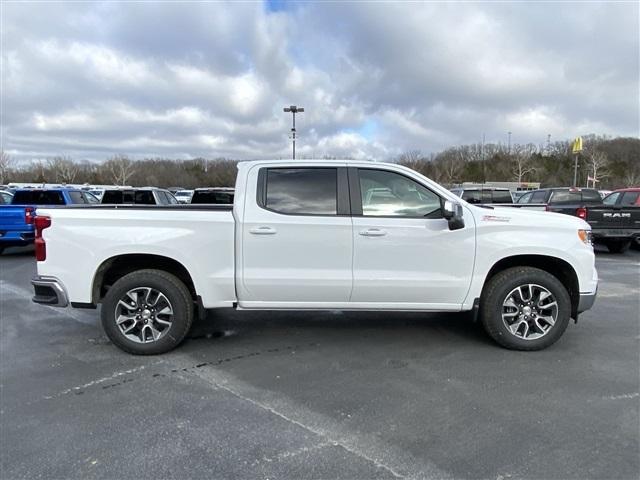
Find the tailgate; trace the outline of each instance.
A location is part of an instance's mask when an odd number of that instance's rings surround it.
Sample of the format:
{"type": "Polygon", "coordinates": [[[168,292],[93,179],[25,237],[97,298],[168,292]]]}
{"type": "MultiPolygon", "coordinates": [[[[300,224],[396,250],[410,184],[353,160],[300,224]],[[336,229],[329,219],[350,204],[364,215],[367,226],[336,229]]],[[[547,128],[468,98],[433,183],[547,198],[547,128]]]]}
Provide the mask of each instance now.
{"type": "Polygon", "coordinates": [[[589,209],[587,220],[594,231],[600,230],[601,231],[606,230],[606,236],[626,236],[640,233],[640,207],[606,207],[600,208],[589,209]]]}
{"type": "Polygon", "coordinates": [[[0,231],[5,230],[28,230],[31,226],[27,226],[25,222],[25,207],[21,206],[12,206],[9,205],[0,207],[0,231]]]}

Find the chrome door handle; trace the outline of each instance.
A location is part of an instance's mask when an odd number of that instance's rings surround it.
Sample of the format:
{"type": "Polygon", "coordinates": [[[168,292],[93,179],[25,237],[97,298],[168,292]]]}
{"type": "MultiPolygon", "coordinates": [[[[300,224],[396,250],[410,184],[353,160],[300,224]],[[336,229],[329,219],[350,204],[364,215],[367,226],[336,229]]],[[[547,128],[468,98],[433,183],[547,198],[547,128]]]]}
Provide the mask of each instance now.
{"type": "Polygon", "coordinates": [[[375,237],[384,236],[387,234],[386,230],[381,229],[377,228],[370,228],[372,229],[363,230],[359,232],[360,235],[365,236],[375,237]]]}
{"type": "Polygon", "coordinates": [[[269,235],[276,234],[276,229],[271,227],[265,226],[262,226],[258,227],[254,227],[249,230],[250,234],[263,235],[269,235]]]}

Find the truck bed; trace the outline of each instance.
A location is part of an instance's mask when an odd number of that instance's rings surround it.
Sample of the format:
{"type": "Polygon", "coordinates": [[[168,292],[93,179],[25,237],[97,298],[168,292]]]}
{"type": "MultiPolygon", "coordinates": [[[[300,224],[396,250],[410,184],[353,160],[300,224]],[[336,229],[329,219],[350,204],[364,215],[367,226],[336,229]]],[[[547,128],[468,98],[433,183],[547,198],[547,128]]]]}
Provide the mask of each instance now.
{"type": "Polygon", "coordinates": [[[51,217],[51,227],[44,230],[43,235],[47,245],[46,260],[38,263],[40,275],[57,277],[67,286],[72,303],[93,304],[93,285],[96,275],[96,265],[102,266],[117,256],[130,255],[133,250],[136,256],[150,255],[150,268],[159,267],[163,261],[171,260],[180,264],[191,277],[196,291],[203,292],[203,306],[210,308],[232,306],[235,301],[234,252],[235,223],[231,205],[72,205],[74,206],[37,208],[37,214],[51,217]]]}

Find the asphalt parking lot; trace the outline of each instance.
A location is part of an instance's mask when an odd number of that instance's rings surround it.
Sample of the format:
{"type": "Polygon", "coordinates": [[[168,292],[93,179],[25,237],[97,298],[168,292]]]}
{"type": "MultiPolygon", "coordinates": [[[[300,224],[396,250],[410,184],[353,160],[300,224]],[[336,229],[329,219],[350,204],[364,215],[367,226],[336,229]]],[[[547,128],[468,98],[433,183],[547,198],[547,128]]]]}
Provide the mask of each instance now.
{"type": "Polygon", "coordinates": [[[497,347],[464,315],[223,312],[197,324],[188,342],[167,356],[131,357],[112,346],[101,331],[97,311],[58,309],[32,304],[29,280],[36,270],[31,251],[15,249],[0,257],[0,455],[2,479],[35,478],[282,478],[286,479],[329,478],[524,478],[637,479],[640,475],[640,345],[640,251],[617,255],[598,253],[597,263],[601,281],[597,304],[552,347],[542,352],[512,352],[497,347]]]}

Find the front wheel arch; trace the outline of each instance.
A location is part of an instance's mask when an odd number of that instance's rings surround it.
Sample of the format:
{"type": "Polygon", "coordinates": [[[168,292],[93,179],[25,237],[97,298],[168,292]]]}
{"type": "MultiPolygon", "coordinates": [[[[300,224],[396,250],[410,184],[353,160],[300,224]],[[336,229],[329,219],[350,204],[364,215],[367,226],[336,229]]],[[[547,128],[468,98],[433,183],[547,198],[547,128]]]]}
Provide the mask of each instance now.
{"type": "Polygon", "coordinates": [[[503,271],[515,267],[530,267],[542,270],[552,275],[562,282],[569,294],[571,301],[571,318],[577,318],[580,295],[578,277],[573,267],[566,261],[557,257],[542,255],[513,255],[515,256],[506,257],[498,261],[492,266],[484,280],[481,298],[483,297],[487,286],[493,277],[503,271]]]}

